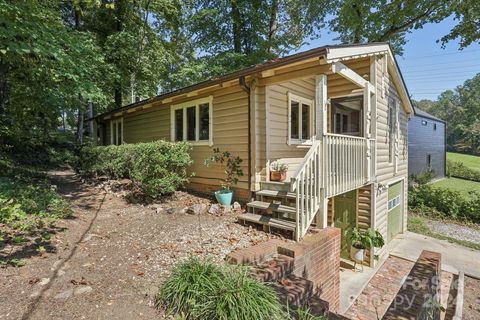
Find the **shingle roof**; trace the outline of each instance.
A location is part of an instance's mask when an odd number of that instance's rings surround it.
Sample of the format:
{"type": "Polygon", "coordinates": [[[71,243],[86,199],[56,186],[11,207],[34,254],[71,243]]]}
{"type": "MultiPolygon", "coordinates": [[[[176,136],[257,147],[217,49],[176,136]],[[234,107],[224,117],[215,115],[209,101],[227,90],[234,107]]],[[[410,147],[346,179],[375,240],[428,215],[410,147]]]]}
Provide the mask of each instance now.
{"type": "Polygon", "coordinates": [[[415,106],[414,107],[415,116],[418,116],[442,122],[446,122],[445,121],[430,114],[426,112],[415,106]]]}

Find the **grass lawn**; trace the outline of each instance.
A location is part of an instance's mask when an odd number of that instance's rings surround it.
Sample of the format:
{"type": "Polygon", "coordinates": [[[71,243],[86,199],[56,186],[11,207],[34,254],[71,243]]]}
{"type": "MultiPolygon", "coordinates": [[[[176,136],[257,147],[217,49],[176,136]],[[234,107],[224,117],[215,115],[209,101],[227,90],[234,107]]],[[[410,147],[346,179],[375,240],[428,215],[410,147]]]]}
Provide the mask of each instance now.
{"type": "Polygon", "coordinates": [[[460,162],[471,169],[480,171],[480,157],[478,156],[469,155],[457,153],[449,152],[447,152],[447,160],[450,160],[460,162]]]}
{"type": "Polygon", "coordinates": [[[456,178],[446,178],[432,183],[432,186],[461,192],[462,194],[467,195],[469,191],[476,191],[480,192],[480,182],[478,182],[467,180],[456,178]]]}

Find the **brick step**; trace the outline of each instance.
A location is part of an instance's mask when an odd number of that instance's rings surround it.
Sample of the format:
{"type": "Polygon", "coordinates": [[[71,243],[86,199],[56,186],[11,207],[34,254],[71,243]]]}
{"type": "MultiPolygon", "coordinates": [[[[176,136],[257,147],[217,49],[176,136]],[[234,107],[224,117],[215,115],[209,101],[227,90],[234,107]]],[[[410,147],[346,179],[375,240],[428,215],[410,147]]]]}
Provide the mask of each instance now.
{"type": "Polygon", "coordinates": [[[295,231],[296,227],[296,223],[291,221],[274,218],[268,215],[262,215],[250,213],[239,214],[237,218],[240,220],[251,222],[276,228],[291,231],[295,231]]]}
{"type": "Polygon", "coordinates": [[[292,274],[290,274],[272,284],[271,285],[278,294],[281,300],[288,302],[289,307],[293,307],[293,308],[305,305],[315,294],[315,287],[313,282],[305,278],[296,276],[292,274]]]}
{"type": "Polygon", "coordinates": [[[293,271],[294,259],[290,257],[283,255],[279,255],[261,263],[257,264],[255,272],[256,277],[261,281],[266,282],[276,282],[280,280],[288,275],[293,271]]]}
{"type": "Polygon", "coordinates": [[[262,196],[274,198],[291,199],[296,199],[296,193],[292,192],[285,191],[279,190],[270,190],[264,189],[266,190],[261,190],[257,192],[256,193],[257,196],[262,196]]]}

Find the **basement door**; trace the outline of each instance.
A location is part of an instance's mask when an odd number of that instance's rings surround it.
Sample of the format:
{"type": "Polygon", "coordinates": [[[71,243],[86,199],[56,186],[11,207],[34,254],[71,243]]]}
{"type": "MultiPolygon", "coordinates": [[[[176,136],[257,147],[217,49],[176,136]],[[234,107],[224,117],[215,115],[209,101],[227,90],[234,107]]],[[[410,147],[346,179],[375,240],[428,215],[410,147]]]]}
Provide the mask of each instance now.
{"type": "Polygon", "coordinates": [[[341,239],[341,257],[349,260],[349,254],[351,243],[351,235],[354,227],[356,227],[356,190],[351,191],[334,197],[334,226],[342,230],[341,239]]]}
{"type": "Polygon", "coordinates": [[[402,228],[402,219],[403,185],[403,181],[401,181],[396,183],[389,186],[388,191],[388,208],[387,215],[388,213],[387,232],[387,242],[390,242],[397,234],[401,232],[402,228]]]}

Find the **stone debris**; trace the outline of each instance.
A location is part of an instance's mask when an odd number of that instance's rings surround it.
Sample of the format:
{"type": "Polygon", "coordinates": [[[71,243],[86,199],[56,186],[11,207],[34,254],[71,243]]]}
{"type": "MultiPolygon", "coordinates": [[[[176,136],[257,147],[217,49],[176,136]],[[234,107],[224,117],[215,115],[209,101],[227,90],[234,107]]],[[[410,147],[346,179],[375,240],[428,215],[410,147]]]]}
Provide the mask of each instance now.
{"type": "Polygon", "coordinates": [[[187,210],[184,208],[169,208],[167,211],[168,214],[174,214],[176,215],[181,214],[185,214],[187,210]]]}
{"type": "Polygon", "coordinates": [[[233,209],[236,210],[241,210],[241,206],[240,203],[236,202],[234,202],[233,205],[233,209]]]}
{"type": "Polygon", "coordinates": [[[205,204],[201,203],[202,204],[195,204],[188,208],[187,211],[188,214],[195,214],[193,215],[203,214],[207,212],[208,208],[209,207],[205,204]]]}
{"type": "Polygon", "coordinates": [[[78,295],[90,292],[93,290],[92,287],[88,286],[81,286],[83,287],[76,288],[74,291],[74,295],[78,295]]]}
{"type": "Polygon", "coordinates": [[[73,289],[68,289],[54,296],[55,299],[61,299],[65,300],[69,298],[73,295],[73,289]]]}

